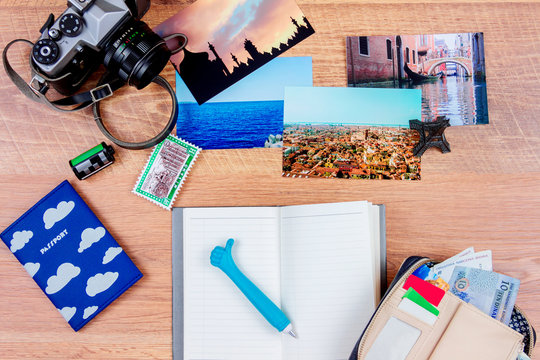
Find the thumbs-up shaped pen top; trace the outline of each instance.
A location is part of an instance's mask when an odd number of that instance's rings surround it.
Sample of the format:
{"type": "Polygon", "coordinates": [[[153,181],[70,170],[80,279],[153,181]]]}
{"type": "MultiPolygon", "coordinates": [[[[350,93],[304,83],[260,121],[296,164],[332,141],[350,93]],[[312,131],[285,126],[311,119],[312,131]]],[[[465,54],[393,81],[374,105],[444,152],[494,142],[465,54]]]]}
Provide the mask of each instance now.
{"type": "Polygon", "coordinates": [[[238,269],[232,257],[231,251],[234,243],[234,239],[229,239],[225,247],[217,246],[213,249],[210,259],[212,265],[219,268],[227,275],[271,325],[281,332],[288,332],[291,336],[296,337],[290,321],[280,309],[256,286],[238,269]]]}

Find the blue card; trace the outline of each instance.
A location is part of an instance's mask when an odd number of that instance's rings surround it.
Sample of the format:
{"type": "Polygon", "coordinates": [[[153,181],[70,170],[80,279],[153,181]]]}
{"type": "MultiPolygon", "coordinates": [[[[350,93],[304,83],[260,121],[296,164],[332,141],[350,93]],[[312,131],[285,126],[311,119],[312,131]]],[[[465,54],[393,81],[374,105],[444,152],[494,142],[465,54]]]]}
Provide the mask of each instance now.
{"type": "Polygon", "coordinates": [[[69,324],[76,332],[80,329],[108,305],[142,277],[142,274],[67,180],[60,184],[5,230],[1,233],[0,237],[69,324]]]}

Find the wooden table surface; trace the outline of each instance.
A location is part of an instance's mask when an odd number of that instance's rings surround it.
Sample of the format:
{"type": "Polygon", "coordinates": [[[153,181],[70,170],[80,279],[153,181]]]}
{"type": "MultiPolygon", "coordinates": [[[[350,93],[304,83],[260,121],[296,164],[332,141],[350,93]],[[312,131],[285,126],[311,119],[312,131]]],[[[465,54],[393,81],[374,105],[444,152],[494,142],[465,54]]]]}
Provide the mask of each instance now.
{"type": "MultiPolygon", "coordinates": [[[[363,181],[281,178],[281,150],[252,149],[248,150],[204,151],[199,157],[174,206],[222,206],[281,205],[357,200],[366,200],[387,205],[388,267],[390,281],[404,258],[415,253],[441,260],[473,244],[477,250],[493,249],[494,270],[521,279],[518,302],[535,325],[540,326],[540,259],[540,39],[540,4],[536,2],[411,0],[406,4],[398,0],[300,0],[299,4],[317,33],[287,52],[285,56],[312,56],[315,86],[346,86],[345,35],[361,35],[484,32],[490,125],[453,127],[445,131],[453,152],[444,155],[431,149],[422,157],[422,180],[418,182],[381,180],[363,181]]],[[[74,333],[6,247],[0,245],[0,359],[166,359],[171,358],[171,213],[132,194],[131,190],[151,150],[129,151],[116,147],[117,162],[105,171],[85,181],[77,181],[67,161],[105,139],[93,122],[90,111],[68,114],[58,113],[26,99],[1,71],[0,79],[0,229],[4,229],[64,178],[70,181],[146,276],[80,331],[74,333]]],[[[168,116],[169,97],[155,85],[141,91],[127,89],[104,104],[105,119],[118,135],[130,140],[141,140],[143,134],[157,133],[168,116]]],[[[60,14],[65,8],[65,0],[0,0],[1,46],[15,38],[37,39],[39,29],[49,13],[60,14]]],[[[155,0],[144,20],[154,26],[193,1],[155,0]]],[[[28,77],[26,48],[19,46],[11,58],[16,68],[28,77]]],[[[163,74],[174,83],[174,69],[168,64],[163,74]]]]}

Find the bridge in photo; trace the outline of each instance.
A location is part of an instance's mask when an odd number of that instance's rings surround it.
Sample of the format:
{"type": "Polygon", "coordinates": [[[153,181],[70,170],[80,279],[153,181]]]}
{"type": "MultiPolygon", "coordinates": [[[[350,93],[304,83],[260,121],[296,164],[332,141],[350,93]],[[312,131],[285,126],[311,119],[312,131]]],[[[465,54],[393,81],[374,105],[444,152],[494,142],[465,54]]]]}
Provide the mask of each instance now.
{"type": "Polygon", "coordinates": [[[466,76],[473,76],[473,70],[472,61],[470,58],[462,57],[445,57],[441,58],[437,58],[428,60],[423,63],[423,68],[427,69],[427,74],[432,75],[436,67],[444,63],[454,63],[459,65],[464,68],[467,73],[466,76]]]}

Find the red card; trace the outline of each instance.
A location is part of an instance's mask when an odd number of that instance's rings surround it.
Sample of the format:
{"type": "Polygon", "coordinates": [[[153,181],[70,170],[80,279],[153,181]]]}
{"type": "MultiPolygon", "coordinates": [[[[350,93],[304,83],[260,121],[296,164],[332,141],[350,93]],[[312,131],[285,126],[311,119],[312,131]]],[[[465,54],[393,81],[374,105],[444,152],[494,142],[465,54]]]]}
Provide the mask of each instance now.
{"type": "Polygon", "coordinates": [[[445,294],[445,291],[421,279],[414,275],[410,275],[406,281],[403,287],[406,290],[411,287],[415,290],[430,303],[435,306],[438,306],[445,294]]]}

